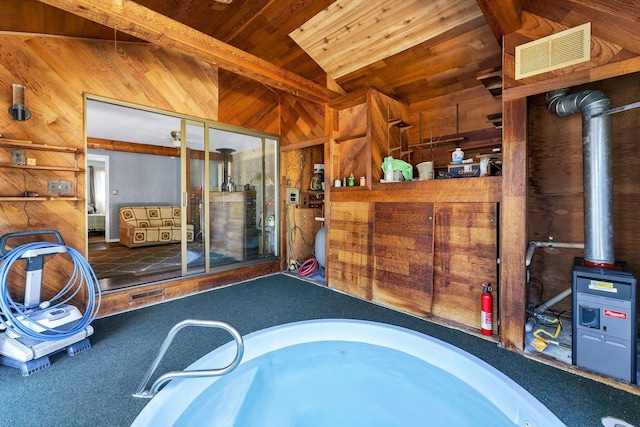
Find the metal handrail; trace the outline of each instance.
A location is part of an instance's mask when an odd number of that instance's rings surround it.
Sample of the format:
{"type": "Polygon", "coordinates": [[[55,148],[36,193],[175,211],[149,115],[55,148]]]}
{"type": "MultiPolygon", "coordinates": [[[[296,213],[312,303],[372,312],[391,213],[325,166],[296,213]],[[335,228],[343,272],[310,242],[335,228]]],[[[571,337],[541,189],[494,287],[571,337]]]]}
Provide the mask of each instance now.
{"type": "Polygon", "coordinates": [[[221,321],[200,320],[188,319],[178,323],[170,330],[161,347],[158,354],[146,373],[138,388],[133,395],[134,397],[147,398],[152,398],[158,391],[161,386],[172,379],[177,378],[192,378],[201,377],[220,376],[230,372],[238,366],[241,360],[244,350],[244,345],[242,337],[234,327],[228,323],[221,321]],[[237,353],[233,361],[225,367],[220,369],[185,371],[174,371],[166,373],[161,376],[156,380],[148,391],[145,391],[146,386],[165,354],[178,331],[187,326],[195,326],[220,328],[229,332],[233,337],[236,343],[237,353]]]}

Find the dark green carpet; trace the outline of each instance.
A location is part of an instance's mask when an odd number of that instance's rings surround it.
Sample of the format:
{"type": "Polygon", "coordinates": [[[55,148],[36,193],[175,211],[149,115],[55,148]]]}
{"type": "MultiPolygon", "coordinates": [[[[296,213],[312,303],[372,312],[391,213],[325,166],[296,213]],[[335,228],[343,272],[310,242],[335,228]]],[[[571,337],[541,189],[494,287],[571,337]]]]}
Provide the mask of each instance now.
{"type": "MultiPolygon", "coordinates": [[[[242,335],[274,325],[315,318],[356,318],[393,324],[416,330],[451,343],[481,358],[505,373],[534,395],[569,426],[602,426],[600,419],[605,416],[619,418],[640,427],[640,397],[533,361],[501,348],[489,341],[371,304],[284,274],[276,274],[197,295],[98,320],[93,323],[96,332],[91,338],[92,348],[73,357],[62,354],[53,356],[51,366],[28,377],[22,377],[16,369],[0,366],[0,426],[57,426],[72,427],[129,425],[148,401],[131,397],[170,328],[185,318],[223,320],[232,323],[242,335]]],[[[156,374],[182,369],[195,360],[230,339],[224,331],[188,327],[179,334],[156,374]]]]}

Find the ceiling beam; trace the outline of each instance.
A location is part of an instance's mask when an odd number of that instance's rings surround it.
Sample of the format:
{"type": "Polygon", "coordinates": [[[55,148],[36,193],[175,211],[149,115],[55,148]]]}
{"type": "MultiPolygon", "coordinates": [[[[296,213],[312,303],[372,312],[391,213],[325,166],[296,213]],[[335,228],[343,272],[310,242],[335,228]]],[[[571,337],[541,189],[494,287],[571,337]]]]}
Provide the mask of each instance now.
{"type": "Polygon", "coordinates": [[[104,139],[99,138],[87,137],[87,148],[104,150],[125,152],[143,154],[158,155],[176,157],[180,157],[180,150],[176,148],[137,143],[128,142],[104,139]]]}
{"type": "Polygon", "coordinates": [[[484,15],[489,26],[500,44],[502,45],[502,36],[516,31],[522,27],[522,0],[475,0],[484,15]]]}
{"type": "Polygon", "coordinates": [[[176,50],[205,62],[214,64],[223,69],[314,102],[323,103],[338,95],[327,88],[216,39],[163,15],[142,6],[131,0],[38,0],[38,1],[136,37],[164,48],[176,50]]]}
{"type": "MultiPolygon", "coordinates": [[[[94,149],[152,155],[181,157],[180,148],[176,147],[170,147],[121,141],[91,137],[87,137],[87,148],[94,149]]],[[[200,150],[188,149],[190,159],[204,159],[204,151],[200,150]]],[[[209,160],[216,161],[220,161],[224,160],[223,154],[218,152],[209,152],[209,160]]]]}

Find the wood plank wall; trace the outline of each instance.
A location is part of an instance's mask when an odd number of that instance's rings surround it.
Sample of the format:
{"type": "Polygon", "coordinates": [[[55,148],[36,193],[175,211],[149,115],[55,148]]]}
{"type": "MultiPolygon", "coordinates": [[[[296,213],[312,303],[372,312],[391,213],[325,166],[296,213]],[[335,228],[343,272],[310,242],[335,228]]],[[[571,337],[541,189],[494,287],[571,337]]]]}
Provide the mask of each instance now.
{"type": "Polygon", "coordinates": [[[430,317],[432,308],[433,290],[434,262],[430,262],[434,257],[434,203],[375,202],[373,206],[375,215],[373,227],[373,267],[372,300],[391,307],[399,307],[408,312],[421,317],[430,317]]]}
{"type": "Polygon", "coordinates": [[[264,85],[221,69],[219,75],[219,101],[218,122],[266,132],[279,135],[280,127],[280,94],[264,85]]]}
{"type": "Polygon", "coordinates": [[[286,214],[281,216],[283,248],[283,256],[284,266],[288,266],[288,260],[294,259],[301,262],[314,255],[315,235],[323,224],[314,218],[324,216],[323,209],[315,208],[299,208],[285,204],[287,181],[293,187],[299,188],[300,193],[309,193],[314,164],[319,163],[325,163],[324,153],[325,129],[325,109],[324,105],[307,101],[289,94],[282,94],[280,98],[281,166],[280,173],[281,211],[286,214]]]}
{"type": "MultiPolygon", "coordinates": [[[[84,152],[84,137],[83,94],[90,94],[213,120],[218,119],[218,77],[217,68],[174,52],[143,44],[131,44],[24,35],[1,34],[0,39],[0,99],[4,113],[0,115],[0,129],[4,138],[27,140],[37,143],[77,148],[84,152]],[[12,101],[12,83],[26,85],[25,103],[33,115],[26,121],[14,121],[6,112],[12,101]]],[[[60,232],[66,244],[86,255],[87,245],[84,200],[75,204],[71,202],[1,202],[0,229],[3,233],[28,230],[53,229],[60,232]]],[[[20,172],[13,169],[0,169],[0,195],[11,195],[26,189],[21,187],[20,172]]],[[[55,283],[68,280],[69,269],[60,268],[58,277],[48,276],[51,285],[44,290],[44,296],[56,289],[55,283]]],[[[78,177],[78,197],[84,199],[85,180],[82,172],[78,177]]],[[[83,153],[78,160],[84,170],[85,158],[83,153]]],[[[55,155],[48,159],[57,163],[55,155]]]]}
{"type": "Polygon", "coordinates": [[[487,116],[502,113],[502,104],[500,98],[494,98],[489,91],[482,85],[410,105],[410,117],[409,122],[414,126],[408,132],[410,144],[433,141],[433,157],[429,146],[414,149],[412,165],[425,161],[434,161],[437,167],[445,167],[451,160],[451,152],[459,145],[465,152],[465,157],[472,157],[476,154],[490,152],[490,147],[500,147],[502,140],[502,132],[488,120],[487,116]],[[440,142],[458,136],[463,137],[464,141],[448,142],[440,142]]]}
{"type": "Polygon", "coordinates": [[[333,288],[362,299],[371,300],[372,296],[373,258],[372,252],[373,242],[373,219],[372,204],[364,202],[331,203],[330,231],[327,235],[327,282],[333,288]]]}
{"type": "MultiPolygon", "coordinates": [[[[544,95],[530,97],[528,122],[529,136],[529,240],[547,241],[551,236],[555,242],[584,243],[584,232],[582,142],[582,118],[579,112],[563,118],[551,113],[545,108],[544,95]]],[[[638,153],[638,136],[640,132],[640,109],[634,109],[612,115],[613,151],[613,193],[614,248],[616,260],[627,262],[636,276],[640,273],[640,255],[637,248],[640,237],[640,157],[638,153]]],[[[536,303],[546,301],[570,286],[573,256],[583,256],[583,249],[538,248],[535,252],[530,269],[533,279],[527,288],[529,300],[536,303]]],[[[571,88],[570,94],[582,90],[602,90],[612,101],[612,106],[617,107],[640,101],[639,73],[627,75],[571,88]]],[[[569,297],[552,308],[557,312],[569,310],[571,305],[569,297]]]]}
{"type": "MultiPolygon", "coordinates": [[[[582,190],[581,118],[579,113],[562,118],[547,112],[543,97],[547,91],[567,87],[571,93],[583,89],[602,89],[612,100],[613,107],[640,101],[637,84],[640,59],[637,53],[637,44],[629,31],[625,37],[619,37],[634,24],[630,21],[618,22],[619,25],[601,25],[595,20],[591,36],[591,56],[590,61],[520,80],[515,80],[515,47],[576,25],[583,22],[566,21],[572,14],[550,15],[556,9],[547,7],[544,3],[528,2],[521,29],[504,37],[504,56],[503,95],[505,109],[514,102],[518,105],[527,103],[527,135],[518,135],[515,129],[510,133],[517,138],[526,136],[528,149],[521,167],[527,167],[528,182],[518,176],[513,179],[505,177],[505,183],[516,190],[526,183],[528,191],[527,221],[518,227],[516,220],[508,229],[502,229],[503,242],[510,254],[532,240],[545,241],[551,236],[557,241],[582,243],[584,238],[583,221],[582,190]],[[524,233],[522,238],[516,238],[516,233],[524,233]]],[[[637,133],[638,109],[613,116],[614,171],[614,247],[616,259],[626,261],[637,275],[639,261],[635,249],[637,214],[637,159],[635,142],[637,133]]],[[[535,252],[530,269],[532,280],[526,287],[522,302],[523,310],[527,302],[537,303],[548,300],[570,286],[570,273],[573,256],[583,256],[582,250],[540,248],[535,252]]],[[[502,263],[510,279],[525,278],[525,267],[502,263]]],[[[569,310],[571,303],[568,297],[552,308],[557,312],[569,310]]],[[[515,294],[509,296],[512,315],[516,315],[519,297],[515,294]]],[[[606,12],[598,19],[613,23],[611,14],[606,12]]],[[[527,205],[522,197],[519,202],[515,192],[513,202],[523,206],[527,205]]],[[[505,196],[513,192],[505,186],[503,190],[505,196]]],[[[514,337],[518,331],[509,334],[514,337]]]]}

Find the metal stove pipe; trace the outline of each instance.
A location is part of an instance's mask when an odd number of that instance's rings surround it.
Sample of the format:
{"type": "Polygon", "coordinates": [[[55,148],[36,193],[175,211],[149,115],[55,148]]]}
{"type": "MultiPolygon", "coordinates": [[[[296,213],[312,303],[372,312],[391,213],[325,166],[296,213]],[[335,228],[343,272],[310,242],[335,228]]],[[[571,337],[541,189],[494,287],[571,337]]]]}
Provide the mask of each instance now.
{"type": "Polygon", "coordinates": [[[583,139],[582,143],[583,151],[584,227],[584,257],[587,262],[597,265],[613,265],[615,261],[613,245],[613,211],[612,206],[613,178],[611,115],[592,116],[610,109],[611,101],[602,91],[581,91],[574,94],[568,95],[568,88],[547,92],[546,97],[546,104],[549,111],[560,116],[567,116],[578,111],[582,112],[583,123],[583,139]]]}

